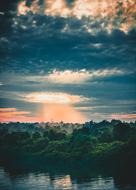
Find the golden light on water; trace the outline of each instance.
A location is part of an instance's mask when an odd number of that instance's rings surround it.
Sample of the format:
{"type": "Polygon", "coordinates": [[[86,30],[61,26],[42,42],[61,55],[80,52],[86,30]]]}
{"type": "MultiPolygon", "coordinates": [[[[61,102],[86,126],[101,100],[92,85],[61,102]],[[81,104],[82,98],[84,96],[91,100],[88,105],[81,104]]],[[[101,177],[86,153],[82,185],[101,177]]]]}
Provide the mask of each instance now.
{"type": "Polygon", "coordinates": [[[58,178],[55,180],[54,181],[54,186],[57,188],[71,188],[72,184],[71,177],[68,175],[66,175],[66,176],[58,178]]]}

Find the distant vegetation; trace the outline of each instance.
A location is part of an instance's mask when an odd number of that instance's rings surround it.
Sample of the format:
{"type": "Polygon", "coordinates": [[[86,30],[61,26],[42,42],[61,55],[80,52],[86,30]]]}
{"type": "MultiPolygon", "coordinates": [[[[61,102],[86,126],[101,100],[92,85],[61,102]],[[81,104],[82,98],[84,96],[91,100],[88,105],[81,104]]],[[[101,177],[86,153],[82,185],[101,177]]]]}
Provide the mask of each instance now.
{"type": "Polygon", "coordinates": [[[104,164],[113,166],[126,167],[134,166],[136,158],[136,123],[127,123],[116,120],[112,120],[111,122],[105,121],[98,123],[92,121],[86,123],[82,125],[74,124],[76,125],[71,132],[72,133],[68,132],[68,126],[72,124],[65,124],[61,123],[61,128],[59,125],[50,127],[42,127],[41,124],[24,124],[18,123],[0,124],[0,147],[1,159],[9,158],[20,158],[25,159],[30,157],[44,160],[57,163],[58,162],[77,163],[81,162],[85,164],[104,164]]]}

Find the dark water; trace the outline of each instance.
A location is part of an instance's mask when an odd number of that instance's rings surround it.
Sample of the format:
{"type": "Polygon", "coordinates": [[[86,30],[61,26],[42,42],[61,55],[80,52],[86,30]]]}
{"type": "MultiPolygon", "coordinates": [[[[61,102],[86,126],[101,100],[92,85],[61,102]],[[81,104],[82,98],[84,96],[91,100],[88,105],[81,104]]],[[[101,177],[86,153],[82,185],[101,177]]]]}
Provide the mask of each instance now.
{"type": "Polygon", "coordinates": [[[113,176],[109,174],[106,174],[102,172],[95,172],[90,169],[87,170],[82,172],[80,168],[75,171],[76,170],[66,171],[58,171],[54,170],[48,171],[46,169],[34,170],[25,170],[14,168],[5,168],[4,166],[0,166],[0,190],[136,190],[136,187],[135,180],[130,177],[130,175],[121,177],[120,174],[116,176],[113,176]]]}

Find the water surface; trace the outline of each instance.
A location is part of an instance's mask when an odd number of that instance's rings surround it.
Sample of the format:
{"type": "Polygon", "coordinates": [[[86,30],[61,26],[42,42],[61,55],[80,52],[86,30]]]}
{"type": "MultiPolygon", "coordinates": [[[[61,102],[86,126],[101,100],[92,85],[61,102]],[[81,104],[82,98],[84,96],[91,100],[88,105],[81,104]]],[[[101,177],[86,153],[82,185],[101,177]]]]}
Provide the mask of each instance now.
{"type": "Polygon", "coordinates": [[[0,167],[0,189],[3,190],[132,190],[136,189],[136,188],[135,184],[133,184],[121,181],[111,176],[106,176],[99,174],[93,176],[93,175],[90,170],[90,174],[89,176],[87,171],[87,173],[82,173],[81,175],[80,171],[78,176],[78,171],[76,174],[70,173],[72,174],[64,173],[47,172],[42,171],[38,171],[20,172],[21,171],[16,169],[16,171],[12,170],[8,171],[3,167],[0,167]]]}

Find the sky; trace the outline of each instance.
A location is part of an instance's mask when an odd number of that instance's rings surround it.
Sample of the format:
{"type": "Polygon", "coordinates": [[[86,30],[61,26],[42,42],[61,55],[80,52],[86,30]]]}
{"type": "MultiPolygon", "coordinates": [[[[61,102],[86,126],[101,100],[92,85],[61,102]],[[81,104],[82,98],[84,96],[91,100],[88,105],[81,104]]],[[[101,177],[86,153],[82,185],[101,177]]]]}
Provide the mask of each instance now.
{"type": "Polygon", "coordinates": [[[96,121],[118,119],[129,121],[135,121],[136,117],[136,0],[40,0],[1,0],[0,3],[0,122],[17,122],[42,122],[44,121],[82,123],[86,121],[92,120],[96,121]]]}

